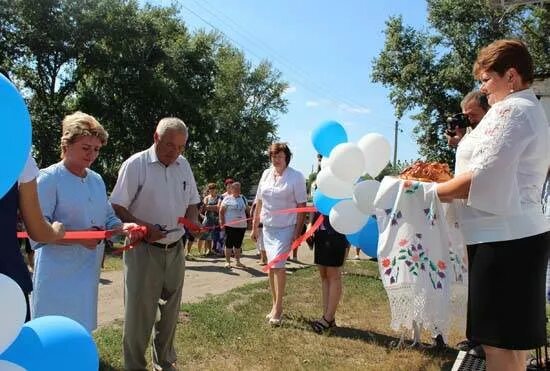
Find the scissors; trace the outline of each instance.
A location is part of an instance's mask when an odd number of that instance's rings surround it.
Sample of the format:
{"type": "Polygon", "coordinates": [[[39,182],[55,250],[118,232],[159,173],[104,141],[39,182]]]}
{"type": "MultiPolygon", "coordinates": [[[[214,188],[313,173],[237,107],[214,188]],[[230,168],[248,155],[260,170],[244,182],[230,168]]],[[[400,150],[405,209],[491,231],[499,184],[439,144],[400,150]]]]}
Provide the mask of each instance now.
{"type": "Polygon", "coordinates": [[[166,229],[166,226],[162,226],[158,224],[155,224],[155,226],[159,228],[162,233],[167,234],[179,231],[182,229],[180,228],[166,229]]]}

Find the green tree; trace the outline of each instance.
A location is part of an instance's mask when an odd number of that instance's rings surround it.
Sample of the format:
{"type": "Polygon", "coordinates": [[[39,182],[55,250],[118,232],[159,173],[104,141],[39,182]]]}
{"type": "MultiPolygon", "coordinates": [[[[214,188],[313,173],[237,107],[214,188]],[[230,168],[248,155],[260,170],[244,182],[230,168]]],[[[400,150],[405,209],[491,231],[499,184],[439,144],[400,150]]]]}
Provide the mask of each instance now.
{"type": "Polygon", "coordinates": [[[533,55],[538,73],[545,74],[550,73],[550,62],[548,57],[550,50],[548,37],[550,24],[548,7],[532,6],[499,7],[486,0],[428,0],[428,30],[417,30],[409,26],[404,25],[401,17],[391,17],[386,23],[384,48],[373,62],[372,80],[390,88],[389,96],[398,118],[409,112],[417,124],[414,131],[420,154],[428,161],[454,162],[454,154],[444,139],[445,119],[449,114],[460,110],[459,103],[462,97],[477,86],[472,75],[472,65],[480,48],[499,38],[512,37],[521,38],[527,42],[533,55]]]}
{"type": "MultiPolygon", "coordinates": [[[[72,103],[73,109],[80,109],[95,115],[110,133],[109,145],[103,150],[96,167],[102,173],[107,184],[113,185],[121,162],[135,152],[144,150],[152,144],[154,130],[161,117],[174,116],[182,118],[188,125],[192,145],[200,137],[202,115],[208,100],[212,95],[213,87],[210,69],[212,65],[207,41],[197,40],[193,43],[185,27],[178,18],[175,8],[146,7],[141,10],[136,3],[111,2],[103,8],[100,17],[105,20],[105,26],[111,30],[100,37],[92,50],[94,56],[81,65],[79,72],[86,77],[80,81],[76,98],[72,103]]],[[[200,167],[200,163],[192,165],[200,167]]]]}
{"type": "Polygon", "coordinates": [[[287,109],[283,93],[287,85],[267,61],[254,66],[247,62],[245,56],[218,34],[199,31],[191,35],[181,20],[175,7],[139,6],[136,0],[47,0],[36,2],[29,0],[0,0],[0,66],[10,70],[27,97],[33,121],[35,153],[41,166],[46,166],[58,160],[59,153],[60,121],[67,112],[81,110],[95,116],[106,128],[110,135],[109,142],[93,167],[103,175],[109,189],[113,185],[121,162],[130,155],[151,146],[155,126],[162,117],[175,116],[184,119],[190,130],[189,147],[186,152],[200,184],[230,176],[240,179],[246,189],[256,182],[267,163],[266,148],[276,137],[276,117],[287,109]]]}
{"type": "Polygon", "coordinates": [[[243,185],[243,191],[247,191],[259,181],[262,170],[268,166],[267,147],[277,139],[275,121],[279,113],[286,112],[287,101],[282,97],[287,84],[281,81],[280,73],[272,69],[269,63],[265,61],[254,67],[247,63],[242,53],[226,43],[222,43],[216,53],[215,96],[210,101],[209,107],[211,138],[200,155],[208,158],[204,165],[204,175],[211,181],[221,180],[228,176],[239,180],[243,185]]]}
{"type": "Polygon", "coordinates": [[[86,16],[98,6],[98,2],[94,0],[85,1],[73,0],[45,0],[37,2],[30,0],[0,0],[0,62],[4,68],[10,71],[16,82],[27,96],[29,108],[33,122],[33,143],[39,155],[39,164],[43,165],[50,164],[58,160],[59,156],[58,146],[54,144],[60,136],[60,120],[66,113],[65,101],[74,94],[79,77],[75,71],[78,65],[86,56],[94,39],[95,28],[88,23],[93,20],[86,16]]]}

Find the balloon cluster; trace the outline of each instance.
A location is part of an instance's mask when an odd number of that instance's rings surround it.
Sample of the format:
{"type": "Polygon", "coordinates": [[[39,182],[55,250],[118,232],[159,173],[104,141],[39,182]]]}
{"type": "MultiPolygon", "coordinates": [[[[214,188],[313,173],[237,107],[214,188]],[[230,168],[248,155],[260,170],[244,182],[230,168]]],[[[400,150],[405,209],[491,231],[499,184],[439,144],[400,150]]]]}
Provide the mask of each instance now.
{"type": "Polygon", "coordinates": [[[60,370],[67,371],[71,370],[97,371],[99,367],[99,358],[96,346],[92,337],[85,328],[72,319],[60,316],[46,316],[24,323],[26,311],[26,303],[25,298],[17,283],[7,276],[0,273],[0,301],[4,304],[0,305],[0,371],[29,371],[60,370]]]}
{"type": "Polygon", "coordinates": [[[320,124],[312,133],[312,142],[317,152],[323,156],[321,163],[321,169],[317,175],[316,182],[317,188],[313,196],[313,203],[322,214],[329,216],[330,223],[335,230],[345,235],[351,244],[360,248],[366,254],[375,258],[377,254],[378,232],[377,224],[373,214],[374,210],[374,200],[379,187],[379,182],[373,179],[361,180],[361,177],[367,174],[372,178],[376,177],[389,163],[391,149],[389,143],[382,135],[375,133],[369,133],[362,137],[357,144],[348,142],[347,134],[342,125],[334,121],[327,121],[320,124]]]}

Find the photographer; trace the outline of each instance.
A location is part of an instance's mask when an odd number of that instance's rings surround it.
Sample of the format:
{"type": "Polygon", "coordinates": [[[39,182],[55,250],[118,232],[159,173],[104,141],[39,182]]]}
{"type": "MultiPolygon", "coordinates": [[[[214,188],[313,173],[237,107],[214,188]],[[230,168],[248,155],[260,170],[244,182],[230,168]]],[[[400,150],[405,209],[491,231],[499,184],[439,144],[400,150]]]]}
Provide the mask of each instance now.
{"type": "Polygon", "coordinates": [[[448,128],[445,133],[449,146],[456,147],[460,141],[467,132],[467,128],[470,127],[474,129],[490,108],[485,95],[478,91],[472,91],[465,96],[461,102],[462,113],[456,114],[447,119],[448,128]]]}

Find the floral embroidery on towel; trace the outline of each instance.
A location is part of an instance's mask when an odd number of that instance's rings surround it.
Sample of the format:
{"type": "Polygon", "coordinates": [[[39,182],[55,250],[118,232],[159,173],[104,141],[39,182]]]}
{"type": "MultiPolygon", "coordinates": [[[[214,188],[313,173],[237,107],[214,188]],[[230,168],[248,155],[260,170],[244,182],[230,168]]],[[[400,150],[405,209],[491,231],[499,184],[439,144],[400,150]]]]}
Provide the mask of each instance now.
{"type": "Polygon", "coordinates": [[[444,261],[440,260],[436,262],[432,261],[427,255],[421,241],[422,234],[415,234],[415,241],[410,241],[406,239],[401,239],[397,242],[400,248],[397,254],[393,256],[383,258],[381,263],[384,270],[385,279],[389,280],[389,284],[396,284],[401,270],[406,269],[415,276],[419,276],[419,274],[426,274],[428,275],[434,289],[442,289],[444,280],[446,276],[447,265],[444,261]]]}

